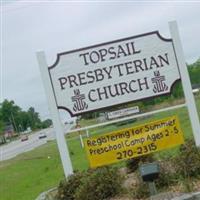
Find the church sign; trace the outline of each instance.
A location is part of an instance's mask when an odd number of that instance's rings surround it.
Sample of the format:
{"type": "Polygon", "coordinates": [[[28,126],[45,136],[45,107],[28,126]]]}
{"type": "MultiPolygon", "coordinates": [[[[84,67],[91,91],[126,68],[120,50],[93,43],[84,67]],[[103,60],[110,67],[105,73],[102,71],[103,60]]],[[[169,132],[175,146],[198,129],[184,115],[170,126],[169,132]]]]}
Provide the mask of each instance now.
{"type": "Polygon", "coordinates": [[[56,102],[58,107],[66,110],[73,116],[88,112],[129,102],[162,95],[170,93],[173,85],[180,77],[178,66],[174,49],[172,39],[166,39],[160,36],[158,31],[148,33],[123,39],[97,45],[58,54],[55,64],[49,67],[49,72],[56,102]]]}
{"type": "MultiPolygon", "coordinates": [[[[111,107],[126,103],[159,96],[171,93],[174,83],[181,79],[183,89],[186,100],[184,104],[176,106],[170,109],[187,106],[196,145],[200,147],[200,125],[190,80],[178,31],[177,23],[174,21],[169,23],[170,39],[163,38],[158,31],[151,32],[135,36],[70,51],[57,54],[56,62],[51,66],[47,65],[45,53],[42,51],[37,51],[37,57],[50,111],[56,134],[56,138],[66,178],[73,173],[73,169],[58,109],[64,109],[69,112],[72,116],[77,116],[81,114],[111,107]]],[[[121,130],[119,130],[100,136],[88,138],[86,142],[86,146],[91,166],[95,167],[126,159],[171,147],[184,142],[177,117],[173,116],[171,118],[121,130]],[[149,124],[158,127],[154,130],[148,130],[149,124]]],[[[136,112],[132,110],[118,110],[112,113],[112,116],[119,116],[136,112]]],[[[138,114],[137,117],[146,116],[153,112],[138,114]]],[[[161,109],[156,111],[157,113],[167,109],[161,109]]],[[[106,125],[104,123],[97,126],[106,125]]]]}

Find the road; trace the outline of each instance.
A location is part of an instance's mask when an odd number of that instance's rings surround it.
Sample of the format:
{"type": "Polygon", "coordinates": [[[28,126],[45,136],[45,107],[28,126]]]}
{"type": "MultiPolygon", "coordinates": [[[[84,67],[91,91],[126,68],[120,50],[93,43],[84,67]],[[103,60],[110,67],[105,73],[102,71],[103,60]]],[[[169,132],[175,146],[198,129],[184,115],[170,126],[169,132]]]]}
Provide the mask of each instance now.
{"type": "MultiPolygon", "coordinates": [[[[31,150],[46,143],[49,140],[54,140],[55,138],[55,133],[53,128],[48,128],[50,129],[46,129],[33,133],[35,134],[30,134],[28,137],[30,138],[27,140],[22,142],[20,139],[12,142],[5,145],[0,146],[0,161],[7,160],[16,156],[20,154],[31,150]],[[46,134],[47,136],[46,138],[40,139],[39,138],[40,131],[46,134]]],[[[72,126],[73,125],[68,125],[64,128],[65,132],[67,132],[72,126]]]]}

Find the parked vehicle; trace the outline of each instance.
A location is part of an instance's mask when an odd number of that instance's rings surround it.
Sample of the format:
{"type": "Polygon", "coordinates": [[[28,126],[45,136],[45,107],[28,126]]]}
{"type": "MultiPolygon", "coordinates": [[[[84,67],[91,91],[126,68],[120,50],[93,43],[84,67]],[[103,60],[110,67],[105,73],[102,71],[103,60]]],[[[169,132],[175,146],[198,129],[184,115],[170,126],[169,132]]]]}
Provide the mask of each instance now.
{"type": "Polygon", "coordinates": [[[42,133],[39,133],[39,139],[42,139],[47,137],[47,136],[44,132],[40,132],[42,133]]]}
{"type": "Polygon", "coordinates": [[[22,142],[28,140],[28,135],[23,135],[22,134],[21,139],[22,142]]]}

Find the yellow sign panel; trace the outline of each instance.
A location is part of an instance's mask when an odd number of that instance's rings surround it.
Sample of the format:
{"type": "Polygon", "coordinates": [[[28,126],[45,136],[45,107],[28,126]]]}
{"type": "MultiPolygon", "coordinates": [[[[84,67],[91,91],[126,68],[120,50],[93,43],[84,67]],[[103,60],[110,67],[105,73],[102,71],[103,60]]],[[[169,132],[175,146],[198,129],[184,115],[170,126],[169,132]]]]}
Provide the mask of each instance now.
{"type": "Polygon", "coordinates": [[[96,167],[113,163],[123,160],[147,154],[158,151],[178,145],[184,143],[184,139],[177,116],[173,116],[164,119],[125,129],[114,131],[110,133],[97,136],[85,139],[85,146],[89,161],[91,167],[96,167]]]}

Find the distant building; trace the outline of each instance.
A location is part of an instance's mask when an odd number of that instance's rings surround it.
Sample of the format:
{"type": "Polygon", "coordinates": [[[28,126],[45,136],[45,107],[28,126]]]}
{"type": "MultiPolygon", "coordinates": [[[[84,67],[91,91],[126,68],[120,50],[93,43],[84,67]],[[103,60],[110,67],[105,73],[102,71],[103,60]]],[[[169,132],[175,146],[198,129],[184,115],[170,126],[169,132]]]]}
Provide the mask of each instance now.
{"type": "Polygon", "coordinates": [[[10,138],[16,135],[12,124],[8,124],[10,125],[6,125],[4,131],[4,137],[6,138],[10,138]]]}

